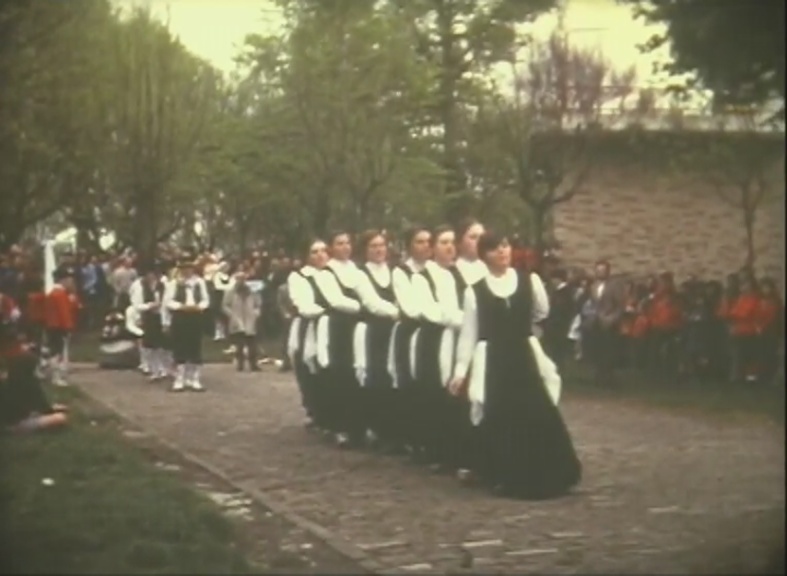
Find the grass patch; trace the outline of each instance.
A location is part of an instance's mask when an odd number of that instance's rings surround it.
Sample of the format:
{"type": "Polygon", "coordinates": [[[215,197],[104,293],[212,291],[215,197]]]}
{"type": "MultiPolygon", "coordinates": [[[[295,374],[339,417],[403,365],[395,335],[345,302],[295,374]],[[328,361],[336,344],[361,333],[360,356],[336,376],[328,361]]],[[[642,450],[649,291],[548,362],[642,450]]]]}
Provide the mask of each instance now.
{"type": "Polygon", "coordinates": [[[139,449],[122,437],[117,419],[109,414],[89,414],[80,403],[77,391],[50,391],[55,400],[68,403],[72,410],[70,427],[60,432],[26,436],[3,435],[0,441],[6,467],[1,486],[6,524],[11,529],[4,539],[3,559],[12,573],[135,574],[248,574],[254,571],[237,544],[237,526],[210,500],[153,465],[139,449]]]}
{"type": "Polygon", "coordinates": [[[705,382],[690,378],[677,378],[671,381],[656,378],[642,372],[628,371],[618,371],[618,386],[608,388],[593,384],[592,369],[582,363],[570,363],[565,370],[568,392],[587,396],[627,401],[694,413],[726,419],[755,417],[781,423],[785,423],[785,404],[784,381],[776,385],[754,384],[749,385],[724,382],[705,382]]]}

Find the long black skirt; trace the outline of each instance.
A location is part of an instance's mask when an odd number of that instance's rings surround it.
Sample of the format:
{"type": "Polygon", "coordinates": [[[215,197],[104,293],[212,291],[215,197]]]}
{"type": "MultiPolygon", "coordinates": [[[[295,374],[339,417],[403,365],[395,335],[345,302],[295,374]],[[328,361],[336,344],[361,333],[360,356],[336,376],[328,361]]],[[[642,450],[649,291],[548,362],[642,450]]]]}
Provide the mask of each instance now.
{"type": "Polygon", "coordinates": [[[416,380],[409,395],[409,399],[413,440],[413,446],[424,449],[436,456],[441,452],[442,437],[445,433],[445,417],[443,404],[446,394],[441,378],[439,358],[443,327],[438,325],[427,324],[421,327],[416,346],[416,380]]]}
{"type": "Polygon", "coordinates": [[[332,312],[329,321],[329,365],[321,371],[319,384],[316,394],[317,399],[325,415],[326,424],[329,430],[338,433],[344,433],[358,439],[364,434],[360,387],[355,375],[353,352],[353,342],[354,332],[359,316],[336,312],[332,312]]]}
{"type": "Polygon", "coordinates": [[[487,349],[486,394],[483,419],[480,425],[480,432],[478,470],[485,479],[502,488],[507,496],[525,499],[547,499],[565,494],[581,480],[581,466],[569,434],[559,411],[552,401],[540,376],[532,350],[527,342],[498,341],[489,343],[487,349]]]}
{"type": "Polygon", "coordinates": [[[397,387],[392,396],[393,404],[390,408],[395,415],[395,429],[391,431],[395,436],[396,440],[406,445],[414,446],[416,442],[416,431],[414,423],[414,412],[417,408],[415,395],[417,390],[416,381],[412,374],[410,359],[411,343],[416,331],[419,327],[417,322],[408,320],[400,323],[394,329],[392,338],[394,339],[392,350],[394,355],[394,368],[397,379],[397,387]]]}
{"type": "Polygon", "coordinates": [[[393,442],[397,441],[397,415],[395,409],[398,390],[394,390],[392,379],[388,370],[388,358],[390,340],[394,324],[392,320],[380,317],[374,317],[367,321],[366,347],[367,351],[366,383],[363,389],[365,427],[387,441],[393,442]]]}

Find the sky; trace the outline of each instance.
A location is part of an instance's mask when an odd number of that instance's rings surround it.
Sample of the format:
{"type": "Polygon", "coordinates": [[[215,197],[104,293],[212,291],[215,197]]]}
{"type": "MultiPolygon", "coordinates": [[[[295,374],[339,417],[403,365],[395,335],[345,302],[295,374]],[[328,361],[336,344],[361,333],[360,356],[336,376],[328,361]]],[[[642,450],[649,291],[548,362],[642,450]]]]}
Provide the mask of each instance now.
{"type": "MultiPolygon", "coordinates": [[[[169,18],[170,29],[191,50],[225,72],[230,72],[234,67],[233,59],[247,34],[275,32],[281,22],[281,17],[273,3],[268,0],[147,0],[155,15],[163,19],[169,18]]],[[[564,23],[572,42],[583,47],[597,48],[617,67],[636,66],[639,85],[646,86],[659,83],[651,73],[654,56],[640,54],[636,47],[653,33],[654,28],[634,19],[631,9],[612,0],[568,0],[564,23]]],[[[558,22],[555,15],[539,18],[532,30],[536,36],[548,35],[558,22]]],[[[123,0],[120,4],[129,4],[134,0],[123,0]]]]}

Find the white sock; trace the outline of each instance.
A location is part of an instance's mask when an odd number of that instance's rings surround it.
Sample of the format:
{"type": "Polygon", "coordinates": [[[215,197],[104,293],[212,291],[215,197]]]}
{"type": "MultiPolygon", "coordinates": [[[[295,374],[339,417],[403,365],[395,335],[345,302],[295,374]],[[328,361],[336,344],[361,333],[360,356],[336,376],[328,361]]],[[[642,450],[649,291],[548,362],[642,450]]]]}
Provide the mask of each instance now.
{"type": "Polygon", "coordinates": [[[148,354],[149,369],[152,375],[157,375],[160,371],[160,360],[158,350],[154,349],[149,349],[148,354]]]}
{"type": "Polygon", "coordinates": [[[149,369],[150,361],[150,350],[144,347],[140,347],[140,369],[144,371],[149,369]]]}
{"type": "Polygon", "coordinates": [[[194,369],[194,365],[190,363],[186,363],[184,366],[184,378],[186,382],[186,383],[190,383],[193,379],[194,369]]]}
{"type": "Polygon", "coordinates": [[[70,336],[65,336],[63,346],[63,351],[61,359],[61,362],[65,370],[67,370],[69,363],[69,352],[70,336]]]}
{"type": "Polygon", "coordinates": [[[193,364],[195,365],[191,365],[191,382],[194,383],[199,384],[200,380],[201,366],[199,365],[193,364]]]}
{"type": "Polygon", "coordinates": [[[176,377],[176,382],[180,382],[181,384],[185,380],[186,374],[186,365],[182,364],[178,364],[175,369],[176,377]]]}

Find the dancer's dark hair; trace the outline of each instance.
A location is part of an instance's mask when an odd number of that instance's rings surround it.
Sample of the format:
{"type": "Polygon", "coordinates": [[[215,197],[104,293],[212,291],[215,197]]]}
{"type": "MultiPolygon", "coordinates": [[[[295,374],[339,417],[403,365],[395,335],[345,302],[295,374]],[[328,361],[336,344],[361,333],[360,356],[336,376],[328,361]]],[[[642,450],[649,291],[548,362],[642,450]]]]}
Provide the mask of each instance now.
{"type": "Polygon", "coordinates": [[[385,234],[379,229],[367,229],[360,234],[357,240],[357,246],[358,256],[361,260],[365,260],[368,246],[373,239],[377,237],[381,237],[385,238],[385,234]]]}
{"type": "Polygon", "coordinates": [[[488,253],[489,253],[495,250],[502,244],[508,240],[508,236],[497,232],[493,230],[486,230],[479,238],[477,250],[480,259],[485,260],[488,253]]]}
{"type": "Polygon", "coordinates": [[[441,236],[447,232],[451,232],[455,233],[455,228],[447,224],[443,224],[434,228],[431,232],[431,236],[430,243],[433,248],[435,246],[440,236],[441,236]]]}

